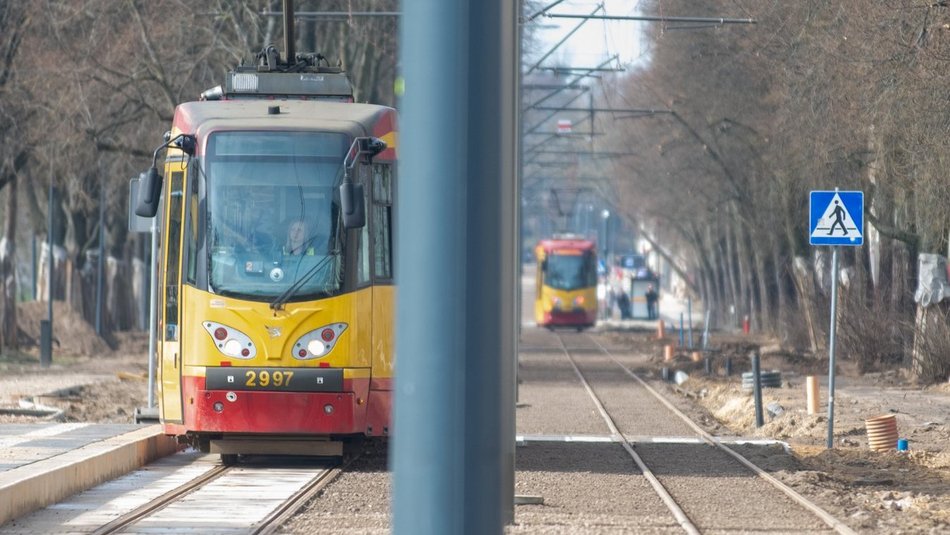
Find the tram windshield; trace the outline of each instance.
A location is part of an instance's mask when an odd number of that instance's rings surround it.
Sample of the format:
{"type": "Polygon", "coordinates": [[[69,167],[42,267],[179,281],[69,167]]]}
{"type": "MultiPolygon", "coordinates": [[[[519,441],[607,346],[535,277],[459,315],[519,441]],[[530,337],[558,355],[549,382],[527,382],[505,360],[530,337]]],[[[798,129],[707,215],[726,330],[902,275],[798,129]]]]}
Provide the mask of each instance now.
{"type": "Polygon", "coordinates": [[[343,156],[347,148],[347,136],[336,133],[301,132],[217,132],[209,137],[206,165],[209,267],[209,283],[214,293],[257,300],[270,300],[297,284],[292,300],[303,300],[337,293],[342,283],[342,239],[338,239],[339,202],[334,200],[334,192],[341,179],[343,156]]]}
{"type": "Polygon", "coordinates": [[[580,254],[560,254],[554,252],[545,258],[544,269],[544,284],[552,288],[562,290],[572,290],[596,286],[596,264],[593,253],[587,252],[580,254]]]}

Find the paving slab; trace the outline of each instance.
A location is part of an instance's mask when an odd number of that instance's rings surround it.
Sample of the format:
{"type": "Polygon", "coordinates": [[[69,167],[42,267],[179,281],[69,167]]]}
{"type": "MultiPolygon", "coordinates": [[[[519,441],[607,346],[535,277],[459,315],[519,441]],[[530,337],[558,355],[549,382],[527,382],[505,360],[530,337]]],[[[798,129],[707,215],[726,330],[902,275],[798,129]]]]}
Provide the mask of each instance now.
{"type": "Polygon", "coordinates": [[[0,524],[60,500],[75,493],[124,474],[149,462],[177,451],[178,447],[173,437],[165,436],[160,425],[74,424],[42,424],[8,424],[0,427],[0,524]]]}

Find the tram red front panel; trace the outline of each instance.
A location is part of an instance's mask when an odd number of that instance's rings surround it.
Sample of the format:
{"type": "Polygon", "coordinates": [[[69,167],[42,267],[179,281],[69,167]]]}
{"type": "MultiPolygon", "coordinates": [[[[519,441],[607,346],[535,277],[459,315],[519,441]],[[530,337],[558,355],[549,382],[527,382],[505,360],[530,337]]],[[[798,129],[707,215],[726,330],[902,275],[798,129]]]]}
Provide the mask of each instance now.
{"type": "Polygon", "coordinates": [[[201,432],[289,434],[311,434],[320,435],[365,433],[367,426],[367,408],[369,379],[344,379],[343,392],[302,392],[209,390],[205,388],[205,377],[187,377],[183,378],[185,409],[185,427],[188,431],[201,432]],[[334,409],[328,414],[325,408],[330,404],[334,409]],[[220,403],[220,411],[215,409],[215,403],[220,403]]]}
{"type": "Polygon", "coordinates": [[[573,311],[552,311],[544,313],[544,324],[558,326],[572,326],[590,324],[596,323],[596,311],[575,310],[573,311]]]}

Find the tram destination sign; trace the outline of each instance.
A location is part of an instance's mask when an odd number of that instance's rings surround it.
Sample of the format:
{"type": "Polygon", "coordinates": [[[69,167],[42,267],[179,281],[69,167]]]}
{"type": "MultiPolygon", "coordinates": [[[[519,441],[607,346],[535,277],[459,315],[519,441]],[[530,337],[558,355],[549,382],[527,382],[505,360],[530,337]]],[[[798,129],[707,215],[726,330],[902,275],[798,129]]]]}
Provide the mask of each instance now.
{"type": "Polygon", "coordinates": [[[343,390],[343,370],[339,368],[289,368],[235,367],[208,367],[206,371],[206,390],[250,390],[304,392],[339,392],[343,390]]]}

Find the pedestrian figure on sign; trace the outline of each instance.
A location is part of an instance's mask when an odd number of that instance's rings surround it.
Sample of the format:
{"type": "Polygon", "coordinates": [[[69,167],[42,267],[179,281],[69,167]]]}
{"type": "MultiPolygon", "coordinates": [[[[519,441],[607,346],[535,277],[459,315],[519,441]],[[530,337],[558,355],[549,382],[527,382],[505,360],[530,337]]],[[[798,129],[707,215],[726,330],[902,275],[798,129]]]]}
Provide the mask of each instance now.
{"type": "Polygon", "coordinates": [[[831,215],[834,217],[834,221],[827,235],[832,235],[836,226],[840,225],[844,234],[847,235],[848,233],[843,220],[845,213],[844,209],[840,205],[839,200],[834,200],[835,207],[831,215]]]}
{"type": "Polygon", "coordinates": [[[648,287],[645,295],[647,304],[648,319],[658,319],[658,312],[657,308],[658,298],[658,294],[651,283],[648,287]]]}

